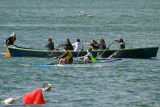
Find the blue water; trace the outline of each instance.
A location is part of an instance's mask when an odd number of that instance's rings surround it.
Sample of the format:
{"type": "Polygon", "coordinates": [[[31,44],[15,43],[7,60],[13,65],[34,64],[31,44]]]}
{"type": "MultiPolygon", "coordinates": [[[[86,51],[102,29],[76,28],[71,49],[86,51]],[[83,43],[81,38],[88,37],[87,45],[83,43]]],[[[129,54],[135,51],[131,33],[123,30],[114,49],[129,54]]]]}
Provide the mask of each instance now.
{"type": "MultiPolygon", "coordinates": [[[[160,0],[79,0],[0,0],[0,75],[0,101],[12,97],[14,98],[22,95],[42,87],[42,83],[48,83],[52,84],[52,88],[50,92],[43,92],[43,94],[46,104],[41,106],[51,107],[49,106],[72,107],[113,107],[117,106],[124,107],[159,107],[160,105],[160,52],[158,52],[156,59],[123,59],[129,62],[102,64],[96,66],[90,65],[58,67],[48,66],[33,66],[36,64],[45,64],[57,61],[50,58],[16,57],[7,58],[3,56],[6,52],[5,41],[14,31],[17,36],[16,45],[29,48],[40,49],[45,49],[44,45],[49,37],[53,39],[56,48],[61,43],[63,43],[68,37],[73,44],[77,38],[80,38],[82,43],[85,42],[89,42],[93,39],[99,41],[100,38],[104,38],[108,46],[111,43],[113,39],[123,38],[126,44],[126,48],[140,48],[145,47],[160,46],[160,0]]],[[[12,106],[23,106],[23,99],[17,99],[12,106]]],[[[111,47],[111,49],[118,49],[120,44],[114,43],[111,47]]],[[[6,106],[6,105],[0,102],[0,106],[6,106]]],[[[84,48],[86,49],[90,46],[86,46],[84,48]]]]}

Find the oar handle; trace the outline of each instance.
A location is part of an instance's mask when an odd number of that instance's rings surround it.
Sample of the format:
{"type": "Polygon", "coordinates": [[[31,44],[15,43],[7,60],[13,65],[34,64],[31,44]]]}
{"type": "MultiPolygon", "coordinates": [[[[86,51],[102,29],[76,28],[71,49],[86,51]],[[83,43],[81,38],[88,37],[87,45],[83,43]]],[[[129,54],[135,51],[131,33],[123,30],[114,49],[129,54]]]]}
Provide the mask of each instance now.
{"type": "Polygon", "coordinates": [[[77,59],[78,57],[81,52],[82,50],[83,52],[84,45],[83,43],[82,47],[77,55],[77,59]]]}

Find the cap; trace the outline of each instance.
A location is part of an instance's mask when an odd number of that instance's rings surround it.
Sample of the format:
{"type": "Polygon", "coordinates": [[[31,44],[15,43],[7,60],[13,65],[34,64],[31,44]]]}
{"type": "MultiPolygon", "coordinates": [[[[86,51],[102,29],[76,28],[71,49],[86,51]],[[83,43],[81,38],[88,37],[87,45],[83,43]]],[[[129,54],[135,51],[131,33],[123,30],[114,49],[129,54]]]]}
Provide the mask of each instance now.
{"type": "Polygon", "coordinates": [[[77,42],[80,42],[80,39],[77,39],[77,42]]]}

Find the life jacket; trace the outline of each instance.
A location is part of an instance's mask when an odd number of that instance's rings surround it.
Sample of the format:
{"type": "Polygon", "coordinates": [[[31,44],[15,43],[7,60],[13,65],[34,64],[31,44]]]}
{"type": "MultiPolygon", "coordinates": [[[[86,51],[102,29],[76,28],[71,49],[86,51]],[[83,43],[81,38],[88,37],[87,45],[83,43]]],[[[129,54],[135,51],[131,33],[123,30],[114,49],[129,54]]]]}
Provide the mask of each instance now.
{"type": "Polygon", "coordinates": [[[72,54],[69,50],[65,51],[69,53],[68,54],[65,58],[67,60],[71,58],[72,58],[72,54]]]}
{"type": "Polygon", "coordinates": [[[89,59],[94,63],[96,62],[96,61],[95,57],[92,52],[88,52],[90,53],[89,59]]]}

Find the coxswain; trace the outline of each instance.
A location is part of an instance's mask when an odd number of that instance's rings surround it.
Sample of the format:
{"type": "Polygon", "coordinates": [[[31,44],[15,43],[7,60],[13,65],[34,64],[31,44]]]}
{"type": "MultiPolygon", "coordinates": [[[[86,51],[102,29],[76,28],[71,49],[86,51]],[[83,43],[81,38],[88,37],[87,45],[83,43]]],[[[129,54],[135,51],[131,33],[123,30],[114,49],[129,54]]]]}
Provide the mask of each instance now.
{"type": "Polygon", "coordinates": [[[119,43],[120,43],[120,49],[125,49],[125,44],[122,38],[118,39],[120,40],[113,40],[115,41],[119,43]]]}
{"type": "Polygon", "coordinates": [[[88,48],[90,49],[87,49],[87,54],[85,56],[79,57],[79,59],[82,58],[84,58],[84,62],[87,63],[95,63],[96,61],[95,56],[92,52],[92,48],[88,48]]]}
{"type": "Polygon", "coordinates": [[[16,34],[13,32],[12,36],[7,39],[6,40],[6,46],[10,45],[14,45],[14,43],[16,40],[16,34]]]}
{"type": "Polygon", "coordinates": [[[51,38],[48,38],[48,43],[46,44],[45,45],[46,48],[48,48],[48,50],[54,50],[54,43],[53,43],[51,38]]]}
{"type": "Polygon", "coordinates": [[[64,54],[58,57],[54,57],[54,59],[58,59],[57,58],[59,59],[59,64],[62,64],[63,61],[65,64],[72,64],[73,62],[73,56],[71,52],[69,51],[67,47],[64,47],[64,54]]]}

